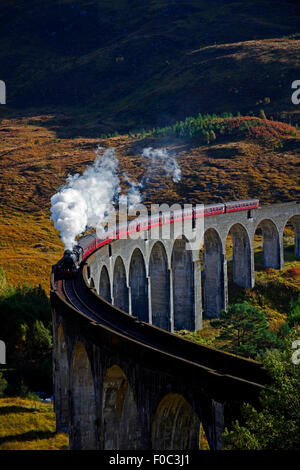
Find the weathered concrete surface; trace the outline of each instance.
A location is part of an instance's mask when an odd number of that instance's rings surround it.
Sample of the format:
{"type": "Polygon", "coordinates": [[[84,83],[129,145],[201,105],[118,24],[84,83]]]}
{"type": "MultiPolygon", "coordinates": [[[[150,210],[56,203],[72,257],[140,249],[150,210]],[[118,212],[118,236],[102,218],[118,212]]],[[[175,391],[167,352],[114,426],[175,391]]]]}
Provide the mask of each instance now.
{"type": "Polygon", "coordinates": [[[106,300],[111,303],[112,302],[111,291],[110,281],[108,271],[106,266],[104,265],[101,270],[99,286],[99,295],[100,295],[106,300]]]}
{"type": "Polygon", "coordinates": [[[150,289],[151,295],[152,317],[152,323],[157,326],[170,331],[170,274],[168,268],[168,264],[167,255],[163,244],[160,241],[156,242],[151,251],[149,262],[149,274],[151,281],[151,285],[150,289]]]}
{"type": "Polygon", "coordinates": [[[204,306],[207,317],[215,317],[217,312],[219,312],[227,307],[226,296],[227,280],[225,251],[223,251],[222,241],[217,231],[212,228],[208,228],[204,234],[204,306]]]}
{"type": "Polygon", "coordinates": [[[127,278],[124,263],[121,257],[119,256],[115,260],[113,275],[113,305],[127,312],[129,311],[129,295],[127,283],[127,278]]]}
{"type": "Polygon", "coordinates": [[[140,249],[136,248],[132,254],[129,271],[129,281],[131,296],[131,313],[139,318],[140,322],[141,321],[149,322],[148,289],[148,282],[146,272],[145,259],[144,261],[143,255],[140,249]]]}
{"type": "Polygon", "coordinates": [[[69,372],[69,367],[67,355],[67,350],[62,326],[60,324],[56,331],[54,331],[54,343],[56,350],[54,355],[55,359],[53,362],[53,375],[56,377],[54,394],[55,400],[54,404],[56,415],[57,431],[64,432],[68,432],[69,419],[68,396],[69,372]],[[59,407],[56,407],[56,400],[59,404],[59,407]]]}
{"type": "Polygon", "coordinates": [[[224,429],[224,424],[229,424],[232,417],[232,402],[238,409],[244,392],[237,389],[232,391],[223,386],[219,387],[214,384],[218,377],[212,376],[210,380],[194,373],[192,367],[152,350],[141,349],[138,343],[128,341],[100,328],[62,303],[56,303],[53,312],[53,325],[55,332],[54,363],[63,366],[57,367],[55,375],[55,408],[57,420],[57,430],[69,431],[71,449],[129,450],[138,449],[177,450],[199,449],[200,424],[202,424],[211,449],[218,449],[222,446],[221,434],[224,429]],[[217,411],[215,403],[220,403],[217,411]]]}
{"type": "Polygon", "coordinates": [[[171,264],[172,268],[171,271],[173,294],[174,328],[176,330],[186,329],[194,331],[195,328],[194,305],[195,301],[194,297],[195,293],[194,284],[194,268],[192,256],[192,252],[186,249],[186,239],[181,240],[177,239],[174,244],[172,255],[171,264]]]}
{"type": "Polygon", "coordinates": [[[71,447],[75,449],[79,448],[83,450],[87,450],[96,448],[96,429],[95,425],[96,421],[95,408],[95,396],[94,383],[90,363],[83,342],[77,342],[72,355],[71,374],[71,388],[72,392],[71,397],[70,429],[71,447]]]}
{"type": "Polygon", "coordinates": [[[179,394],[169,393],[160,402],[155,412],[152,424],[152,441],[153,449],[158,450],[172,450],[191,449],[198,450],[200,445],[200,427],[201,423],[199,418],[189,403],[179,394]]]}

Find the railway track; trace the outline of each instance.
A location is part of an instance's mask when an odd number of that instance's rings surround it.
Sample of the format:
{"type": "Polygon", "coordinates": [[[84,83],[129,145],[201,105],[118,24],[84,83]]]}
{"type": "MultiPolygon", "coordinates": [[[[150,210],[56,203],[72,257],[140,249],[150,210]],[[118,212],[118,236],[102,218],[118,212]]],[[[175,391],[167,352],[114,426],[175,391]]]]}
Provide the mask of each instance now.
{"type": "Polygon", "coordinates": [[[265,371],[260,363],[191,342],[152,325],[138,321],[137,318],[125,313],[109,304],[88,287],[81,267],[76,277],[72,279],[58,279],[54,281],[54,289],[59,296],[80,315],[99,327],[108,330],[113,334],[139,344],[141,348],[161,354],[181,363],[191,366],[201,375],[222,379],[232,387],[239,385],[259,390],[264,387],[268,380],[265,371]]]}

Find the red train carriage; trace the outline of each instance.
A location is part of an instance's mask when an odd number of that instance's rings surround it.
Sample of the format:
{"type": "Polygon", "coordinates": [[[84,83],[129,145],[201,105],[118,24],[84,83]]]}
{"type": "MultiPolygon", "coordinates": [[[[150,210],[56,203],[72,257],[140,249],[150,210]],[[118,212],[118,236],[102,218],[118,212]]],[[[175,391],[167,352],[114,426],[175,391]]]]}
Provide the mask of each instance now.
{"type": "Polygon", "coordinates": [[[225,212],[234,212],[238,211],[255,209],[259,207],[259,200],[257,199],[253,199],[251,200],[234,201],[226,203],[225,204],[225,208],[226,208],[225,212]]]}
{"type": "Polygon", "coordinates": [[[146,230],[152,227],[160,225],[164,223],[173,223],[180,220],[217,215],[224,213],[234,212],[246,210],[250,211],[259,207],[259,199],[250,199],[252,200],[232,201],[225,203],[220,203],[205,205],[200,205],[182,210],[177,210],[169,212],[165,214],[154,214],[148,217],[143,217],[139,219],[132,221],[127,224],[122,224],[114,229],[104,233],[99,237],[95,234],[88,235],[80,239],[79,244],[83,251],[82,259],[84,259],[97,249],[106,244],[108,244],[112,241],[121,237],[124,238],[130,234],[137,231],[146,230]]]}

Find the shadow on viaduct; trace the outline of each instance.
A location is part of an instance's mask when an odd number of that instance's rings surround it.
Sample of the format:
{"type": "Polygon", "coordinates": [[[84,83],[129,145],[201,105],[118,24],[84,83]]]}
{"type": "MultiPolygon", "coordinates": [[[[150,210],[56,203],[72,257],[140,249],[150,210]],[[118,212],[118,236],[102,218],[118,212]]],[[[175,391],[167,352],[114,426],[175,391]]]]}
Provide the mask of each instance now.
{"type": "Polygon", "coordinates": [[[261,207],[251,213],[243,212],[206,217],[204,231],[204,253],[202,261],[199,250],[186,250],[187,239],[153,240],[118,240],[96,251],[88,258],[76,281],[69,281],[64,284],[52,274],[51,300],[53,313],[54,349],[55,407],[58,431],[69,431],[71,449],[139,449],[176,450],[199,449],[200,429],[204,431],[211,449],[221,449],[223,429],[238,413],[241,403],[247,400],[256,402],[258,393],[267,380],[262,364],[189,342],[170,333],[177,329],[198,330],[202,325],[202,309],[208,317],[216,317],[227,305],[227,279],[226,240],[231,234],[233,245],[233,281],[242,288],[254,287],[254,235],[260,227],[263,238],[263,258],[265,266],[279,269],[283,267],[283,231],[288,223],[293,225],[295,237],[295,256],[300,259],[300,206],[296,202],[261,207]]]}

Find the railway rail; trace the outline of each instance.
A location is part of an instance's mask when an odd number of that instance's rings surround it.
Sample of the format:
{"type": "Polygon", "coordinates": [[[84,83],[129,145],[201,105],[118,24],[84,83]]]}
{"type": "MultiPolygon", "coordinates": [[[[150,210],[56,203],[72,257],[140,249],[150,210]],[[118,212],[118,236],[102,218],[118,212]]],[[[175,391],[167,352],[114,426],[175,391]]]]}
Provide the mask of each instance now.
{"type": "Polygon", "coordinates": [[[198,375],[203,378],[217,379],[221,386],[234,390],[235,387],[243,388],[252,394],[257,394],[265,385],[268,381],[266,372],[261,363],[218,350],[214,348],[197,344],[150,324],[138,321],[136,317],[132,316],[113,306],[98,295],[95,290],[88,285],[86,274],[86,267],[84,263],[72,279],[63,279],[52,273],[52,291],[64,302],[73,309],[74,313],[85,318],[96,327],[105,329],[117,336],[137,344],[142,348],[154,353],[165,356],[193,368],[198,375]]]}

